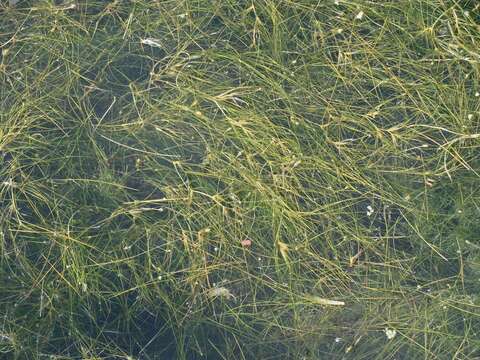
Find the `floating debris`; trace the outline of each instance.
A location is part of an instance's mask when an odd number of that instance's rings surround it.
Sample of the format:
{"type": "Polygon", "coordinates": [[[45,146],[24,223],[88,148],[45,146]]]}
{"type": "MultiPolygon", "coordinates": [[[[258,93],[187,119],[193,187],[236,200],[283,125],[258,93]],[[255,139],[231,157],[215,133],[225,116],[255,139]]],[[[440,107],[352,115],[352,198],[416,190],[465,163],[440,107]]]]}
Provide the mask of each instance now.
{"type": "Polygon", "coordinates": [[[252,241],[249,239],[245,239],[241,241],[242,248],[243,247],[250,247],[252,245],[252,241]]]}
{"type": "Polygon", "coordinates": [[[308,295],[307,298],[311,301],[315,303],[320,305],[335,306],[344,306],[345,304],[345,302],[341,301],[333,300],[322,298],[318,296],[312,295],[308,295]]]}
{"type": "Polygon", "coordinates": [[[287,244],[280,241],[278,241],[278,248],[284,260],[288,262],[288,254],[289,248],[287,244]]]}
{"type": "Polygon", "coordinates": [[[2,184],[3,186],[8,187],[13,187],[11,188],[15,187],[16,184],[15,183],[13,180],[14,179],[9,178],[7,181],[3,181],[2,184]]]}
{"type": "Polygon", "coordinates": [[[396,336],[397,332],[395,329],[392,329],[386,328],[385,327],[384,332],[388,340],[389,340],[393,339],[396,336]]]}
{"type": "Polygon", "coordinates": [[[230,299],[235,299],[235,297],[230,291],[230,290],[224,287],[214,287],[210,289],[209,289],[207,293],[207,296],[210,298],[216,298],[218,297],[230,299]]]}
{"type": "Polygon", "coordinates": [[[363,253],[363,250],[359,250],[356,255],[355,255],[349,259],[349,267],[352,268],[356,263],[359,258],[363,253]]]}
{"type": "Polygon", "coordinates": [[[156,39],[151,38],[147,38],[145,39],[141,39],[141,44],[147,45],[148,46],[161,48],[163,47],[160,41],[156,39]]]}
{"type": "Polygon", "coordinates": [[[362,12],[361,10],[355,17],[355,19],[360,20],[363,18],[364,14],[363,10],[362,12]]]}
{"type": "Polygon", "coordinates": [[[374,208],[373,210],[372,206],[368,205],[367,208],[367,216],[371,216],[374,212],[374,208]]]}
{"type": "Polygon", "coordinates": [[[11,336],[1,333],[0,334],[0,341],[12,342],[13,344],[13,338],[11,336]]]}

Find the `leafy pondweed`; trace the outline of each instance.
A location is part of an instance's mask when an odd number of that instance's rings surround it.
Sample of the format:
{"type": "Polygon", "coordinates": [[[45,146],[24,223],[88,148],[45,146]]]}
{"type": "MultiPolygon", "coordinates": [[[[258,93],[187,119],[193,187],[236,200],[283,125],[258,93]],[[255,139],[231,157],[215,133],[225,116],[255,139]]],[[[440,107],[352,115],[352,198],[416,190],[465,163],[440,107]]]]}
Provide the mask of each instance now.
{"type": "Polygon", "coordinates": [[[480,40],[475,22],[479,1],[430,0],[404,1],[303,0],[287,1],[119,1],[20,1],[13,7],[0,0],[0,332],[14,341],[0,341],[3,358],[29,359],[59,357],[66,360],[86,358],[186,359],[383,358],[403,356],[410,359],[474,357],[478,352],[478,309],[473,295],[480,292],[478,234],[480,151],[478,122],[480,91],[476,48],[480,40]],[[64,11],[72,3],[78,4],[77,11],[64,11]]]}

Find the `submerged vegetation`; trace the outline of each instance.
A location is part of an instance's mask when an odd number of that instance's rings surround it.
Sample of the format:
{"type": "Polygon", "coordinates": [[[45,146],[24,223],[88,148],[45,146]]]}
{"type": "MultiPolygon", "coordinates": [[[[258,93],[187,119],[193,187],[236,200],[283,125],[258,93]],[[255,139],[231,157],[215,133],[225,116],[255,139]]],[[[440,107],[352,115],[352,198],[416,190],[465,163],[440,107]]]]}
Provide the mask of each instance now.
{"type": "Polygon", "coordinates": [[[11,359],[480,359],[480,4],[473,0],[129,0],[27,1],[1,1],[0,6],[0,358],[11,359]]]}

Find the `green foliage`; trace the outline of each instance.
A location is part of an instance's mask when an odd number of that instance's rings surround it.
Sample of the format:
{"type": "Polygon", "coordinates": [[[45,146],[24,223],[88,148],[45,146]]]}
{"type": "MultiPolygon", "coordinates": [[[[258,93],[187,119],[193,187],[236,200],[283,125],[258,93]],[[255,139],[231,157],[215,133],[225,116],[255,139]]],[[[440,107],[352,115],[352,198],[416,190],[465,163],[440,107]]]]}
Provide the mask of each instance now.
{"type": "Polygon", "coordinates": [[[433,0],[358,0],[240,1],[194,0],[68,1],[29,0],[0,3],[0,357],[7,359],[477,359],[480,355],[480,184],[480,52],[480,5],[475,1],[433,0]]]}

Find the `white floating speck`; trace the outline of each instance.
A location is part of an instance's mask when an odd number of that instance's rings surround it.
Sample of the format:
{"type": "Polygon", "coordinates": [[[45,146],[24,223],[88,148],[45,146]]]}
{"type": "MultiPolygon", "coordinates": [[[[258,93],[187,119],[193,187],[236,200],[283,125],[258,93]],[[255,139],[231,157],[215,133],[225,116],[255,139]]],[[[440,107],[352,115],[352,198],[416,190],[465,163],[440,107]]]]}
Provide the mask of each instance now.
{"type": "Polygon", "coordinates": [[[147,39],[142,39],[141,42],[143,44],[149,46],[161,48],[162,46],[159,40],[158,40],[151,38],[145,38],[147,39]]]}
{"type": "Polygon", "coordinates": [[[355,17],[355,19],[360,20],[363,18],[364,14],[363,10],[362,12],[361,10],[355,17]]]}
{"type": "Polygon", "coordinates": [[[0,340],[4,340],[6,341],[13,342],[13,339],[9,336],[5,334],[1,334],[0,332],[0,340]]]}
{"type": "Polygon", "coordinates": [[[372,206],[368,205],[367,208],[367,216],[371,216],[374,212],[374,208],[373,210],[372,206]]]}
{"type": "Polygon", "coordinates": [[[11,178],[7,179],[9,180],[3,182],[2,184],[7,187],[14,187],[14,183],[15,184],[11,178]]]}
{"type": "Polygon", "coordinates": [[[298,160],[293,164],[292,168],[296,168],[299,164],[300,166],[301,160],[298,160]]]}
{"type": "Polygon", "coordinates": [[[392,339],[396,336],[397,333],[395,329],[393,329],[385,328],[384,330],[385,336],[386,334],[387,339],[391,340],[392,339]]]}
{"type": "Polygon", "coordinates": [[[231,298],[235,298],[233,294],[227,288],[223,287],[214,287],[210,289],[209,289],[207,293],[208,297],[212,298],[221,297],[229,299],[231,298]]]}
{"type": "Polygon", "coordinates": [[[332,300],[323,298],[318,296],[312,295],[307,295],[307,299],[313,302],[314,303],[321,305],[332,306],[344,306],[345,304],[345,302],[344,301],[332,300]]]}

